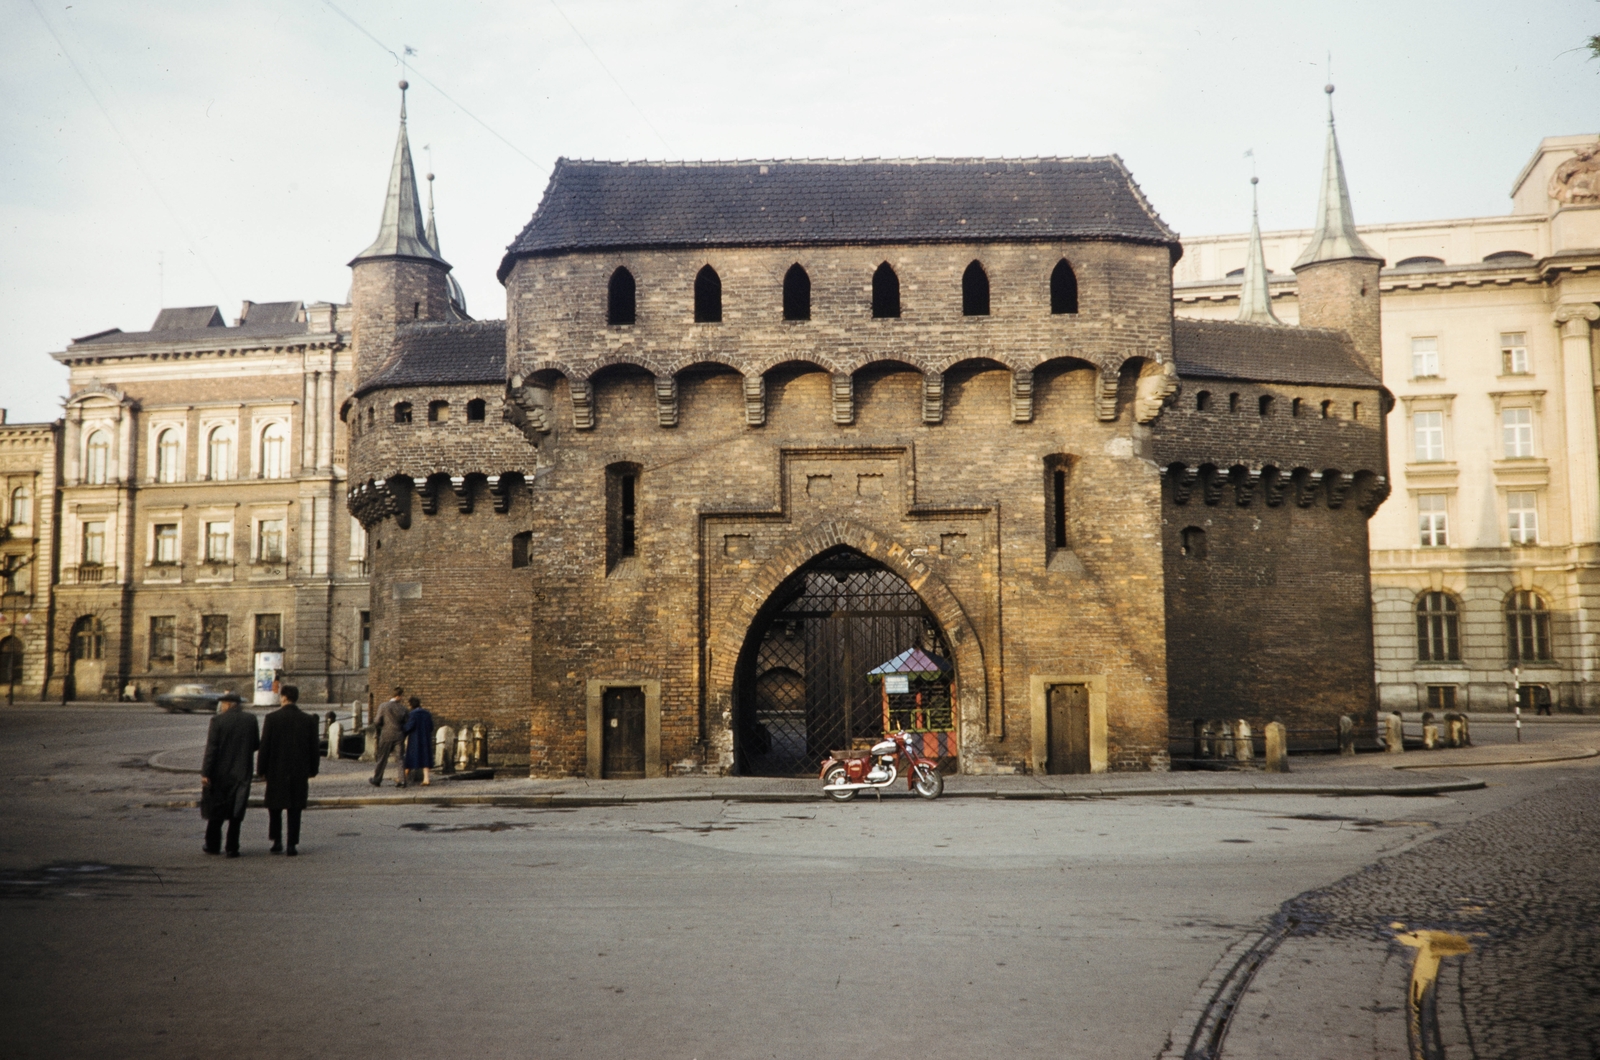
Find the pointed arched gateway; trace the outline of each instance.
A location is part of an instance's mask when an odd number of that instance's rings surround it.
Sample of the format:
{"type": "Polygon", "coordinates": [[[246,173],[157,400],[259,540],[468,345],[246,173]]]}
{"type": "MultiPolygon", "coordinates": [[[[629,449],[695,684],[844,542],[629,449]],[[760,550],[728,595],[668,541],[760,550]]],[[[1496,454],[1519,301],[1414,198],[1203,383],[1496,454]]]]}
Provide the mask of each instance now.
{"type": "MultiPolygon", "coordinates": [[[[880,737],[885,729],[882,685],[868,680],[869,671],[912,647],[949,661],[952,656],[932,612],[909,583],[882,564],[853,549],[844,546],[823,553],[795,572],[773,593],[750,626],[735,672],[734,748],[736,770],[744,775],[813,775],[831,750],[850,748],[852,740],[880,737]]],[[[954,734],[956,725],[948,683],[929,693],[920,727],[954,734]]]]}

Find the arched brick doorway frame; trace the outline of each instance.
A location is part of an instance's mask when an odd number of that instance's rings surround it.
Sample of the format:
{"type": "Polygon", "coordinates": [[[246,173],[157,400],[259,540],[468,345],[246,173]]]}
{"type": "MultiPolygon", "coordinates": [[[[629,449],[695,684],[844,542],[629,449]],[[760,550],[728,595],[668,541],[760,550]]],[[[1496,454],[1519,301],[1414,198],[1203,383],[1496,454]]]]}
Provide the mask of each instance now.
{"type": "Polygon", "coordinates": [[[844,545],[874,560],[904,579],[930,609],[951,650],[956,671],[961,770],[968,773],[971,756],[983,754],[986,711],[988,700],[986,668],[980,638],[956,597],[944,582],[904,544],[878,531],[847,521],[829,521],[813,525],[783,547],[745,583],[730,615],[710,641],[708,667],[711,702],[716,705],[714,749],[727,767],[732,763],[732,717],[736,665],[749,631],[763,605],[792,574],[824,552],[844,545]]]}

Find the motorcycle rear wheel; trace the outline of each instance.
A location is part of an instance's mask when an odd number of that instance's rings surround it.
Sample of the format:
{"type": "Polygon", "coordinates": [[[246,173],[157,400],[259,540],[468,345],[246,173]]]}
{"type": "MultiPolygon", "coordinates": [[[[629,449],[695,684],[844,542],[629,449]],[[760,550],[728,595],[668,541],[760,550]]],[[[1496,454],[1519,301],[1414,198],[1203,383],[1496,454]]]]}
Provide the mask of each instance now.
{"type": "MultiPolygon", "coordinates": [[[[842,765],[836,765],[828,770],[823,779],[824,785],[842,784],[848,782],[847,772],[842,765]]],[[[851,789],[849,790],[840,790],[826,791],[825,794],[834,800],[842,802],[849,801],[855,797],[857,790],[851,789]]]]}
{"type": "Polygon", "coordinates": [[[913,787],[918,796],[930,800],[938,798],[942,794],[944,787],[944,778],[937,768],[920,764],[915,766],[916,778],[913,787]]]}

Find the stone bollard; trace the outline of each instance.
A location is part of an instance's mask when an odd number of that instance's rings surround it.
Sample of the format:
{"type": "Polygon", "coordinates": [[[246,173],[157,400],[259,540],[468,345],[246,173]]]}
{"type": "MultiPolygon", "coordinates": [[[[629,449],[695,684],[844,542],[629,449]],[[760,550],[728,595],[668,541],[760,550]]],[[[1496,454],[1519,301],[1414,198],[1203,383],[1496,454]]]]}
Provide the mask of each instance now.
{"type": "Polygon", "coordinates": [[[1355,756],[1355,748],[1353,719],[1347,715],[1341,715],[1338,721],[1338,737],[1339,755],[1344,756],[1355,756]]]}
{"type": "Polygon", "coordinates": [[[1235,745],[1233,727],[1227,721],[1219,719],[1216,724],[1218,734],[1216,746],[1217,757],[1224,760],[1233,759],[1235,755],[1235,745]]]}
{"type": "Polygon", "coordinates": [[[1443,724],[1440,734],[1444,746],[1448,748],[1456,748],[1461,746],[1460,739],[1461,735],[1460,730],[1459,715],[1453,712],[1447,712],[1442,715],[1443,724]]]}
{"type": "Polygon", "coordinates": [[[376,746],[377,734],[375,726],[367,725],[362,732],[364,739],[363,751],[359,761],[366,762],[376,762],[376,746]]]}
{"type": "Polygon", "coordinates": [[[1198,719],[1191,721],[1192,740],[1193,738],[1192,754],[1195,759],[1202,759],[1207,756],[1209,746],[1205,731],[1205,721],[1198,719]]]}
{"type": "Polygon", "coordinates": [[[1213,722],[1209,720],[1196,721],[1196,730],[1199,738],[1198,743],[1198,758],[1207,759],[1212,758],[1213,736],[1213,722]]]}
{"type": "Polygon", "coordinates": [[[1429,720],[1423,724],[1423,745],[1425,749],[1430,750],[1437,749],[1439,744],[1439,726],[1436,722],[1429,720]]]}
{"type": "Polygon", "coordinates": [[[326,757],[331,760],[339,759],[340,744],[343,736],[343,725],[335,719],[327,726],[327,752],[326,757]]]}
{"type": "Polygon", "coordinates": [[[435,732],[435,765],[440,772],[448,774],[454,772],[455,733],[452,727],[448,725],[442,725],[435,732]]]}
{"type": "Polygon", "coordinates": [[[1287,734],[1285,726],[1280,722],[1273,721],[1265,725],[1265,771],[1276,773],[1290,772],[1287,757],[1287,734]]]}
{"type": "Polygon", "coordinates": [[[1402,716],[1398,712],[1385,715],[1385,729],[1384,736],[1387,753],[1402,753],[1404,749],[1402,716]]]}
{"type": "Polygon", "coordinates": [[[1237,723],[1235,751],[1237,760],[1243,762],[1253,761],[1253,744],[1251,727],[1246,719],[1239,719],[1237,723]]]}
{"type": "Polygon", "coordinates": [[[457,739],[454,757],[454,766],[459,771],[464,771],[472,769],[471,754],[471,746],[472,742],[470,726],[464,724],[457,734],[457,739]]]}
{"type": "Polygon", "coordinates": [[[1470,721],[1466,712],[1460,712],[1457,716],[1459,721],[1461,738],[1461,746],[1466,747],[1472,746],[1472,742],[1470,734],[1470,721]]]}
{"type": "Polygon", "coordinates": [[[473,768],[479,768],[488,766],[488,744],[486,727],[481,723],[474,723],[473,728],[473,768]]]}

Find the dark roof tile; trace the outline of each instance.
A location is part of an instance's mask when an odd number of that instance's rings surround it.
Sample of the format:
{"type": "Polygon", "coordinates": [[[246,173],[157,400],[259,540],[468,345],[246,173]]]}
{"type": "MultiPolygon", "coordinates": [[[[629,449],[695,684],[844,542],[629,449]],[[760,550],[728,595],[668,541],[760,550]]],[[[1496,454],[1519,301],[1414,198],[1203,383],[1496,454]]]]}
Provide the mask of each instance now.
{"type": "Polygon", "coordinates": [[[397,333],[395,357],[387,366],[360,386],[355,396],[386,387],[503,383],[506,377],[505,320],[428,322],[404,326],[397,333]]]}
{"type": "Polygon", "coordinates": [[[724,162],[686,163],[577,161],[559,158],[534,217],[510,246],[499,271],[503,281],[517,257],[613,247],[679,247],[1065,239],[1120,240],[1167,246],[1175,259],[1182,253],[1177,236],[1155,213],[1118,157],[1083,158],[724,162]]]}
{"type": "Polygon", "coordinates": [[[1197,379],[1212,378],[1244,381],[1379,388],[1381,384],[1363,362],[1346,332],[1333,330],[1179,318],[1174,320],[1174,356],[1180,377],[1197,379]]]}
{"type": "Polygon", "coordinates": [[[157,317],[150,330],[154,332],[161,332],[199,328],[224,327],[226,323],[217,306],[165,308],[160,310],[157,317]]]}

